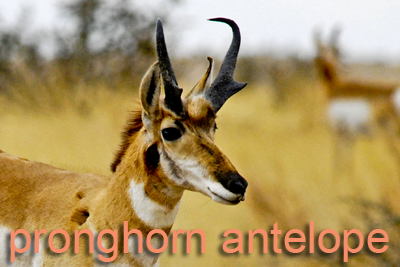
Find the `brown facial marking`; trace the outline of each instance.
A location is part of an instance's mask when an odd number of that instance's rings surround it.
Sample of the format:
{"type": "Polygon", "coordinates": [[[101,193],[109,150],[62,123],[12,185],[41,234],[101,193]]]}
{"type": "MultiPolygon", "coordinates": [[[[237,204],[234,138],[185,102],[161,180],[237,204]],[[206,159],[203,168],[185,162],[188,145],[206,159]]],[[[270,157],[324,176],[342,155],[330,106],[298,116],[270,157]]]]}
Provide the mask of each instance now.
{"type": "Polygon", "coordinates": [[[169,168],[173,175],[177,178],[181,178],[182,172],[178,165],[175,164],[175,163],[168,155],[164,150],[163,153],[165,157],[168,162],[169,168]]]}
{"type": "Polygon", "coordinates": [[[206,145],[202,142],[200,145],[202,147],[212,156],[214,155],[214,150],[210,148],[210,147],[206,145]]]}

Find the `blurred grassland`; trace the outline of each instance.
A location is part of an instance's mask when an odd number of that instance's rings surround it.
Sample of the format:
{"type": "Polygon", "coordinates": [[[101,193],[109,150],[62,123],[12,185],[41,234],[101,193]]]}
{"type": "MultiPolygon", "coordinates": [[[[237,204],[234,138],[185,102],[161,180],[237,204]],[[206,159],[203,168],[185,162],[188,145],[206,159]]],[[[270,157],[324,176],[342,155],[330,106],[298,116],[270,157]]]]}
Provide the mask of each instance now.
{"type": "MultiPolygon", "coordinates": [[[[399,189],[400,167],[387,142],[379,130],[375,128],[371,137],[357,137],[351,150],[353,161],[350,171],[335,166],[335,147],[339,141],[327,123],[326,106],[324,106],[322,85],[316,80],[313,70],[295,62],[278,61],[268,69],[261,66],[259,75],[254,77],[250,68],[258,68],[245,59],[237,79],[250,81],[248,87],[230,99],[218,114],[216,142],[249,183],[245,201],[237,206],[223,206],[199,194],[190,192],[185,193],[174,229],[202,229],[206,235],[206,253],[202,255],[196,253],[198,247],[194,241],[191,254],[186,254],[178,243],[178,254],[163,253],[160,266],[338,266],[342,260],[342,253],[338,251],[331,255],[301,253],[297,255],[274,254],[270,234],[268,254],[260,253],[261,241],[256,238],[254,244],[256,252],[230,255],[222,253],[223,233],[229,229],[240,229],[244,235],[250,230],[261,229],[269,231],[277,221],[284,235],[287,230],[296,228],[307,232],[309,221],[314,221],[316,234],[325,229],[333,229],[342,234],[343,230],[358,229],[366,235],[375,228],[380,228],[389,233],[390,241],[388,251],[381,255],[369,255],[364,243],[364,250],[349,259],[349,266],[392,266],[400,260],[400,239],[398,221],[400,193],[399,189]]],[[[0,96],[0,148],[6,152],[30,159],[81,172],[94,172],[110,175],[109,166],[120,142],[120,135],[129,111],[138,106],[138,93],[135,88],[131,91],[114,89],[105,84],[93,86],[79,84],[74,90],[66,90],[55,84],[51,91],[13,87],[14,98],[0,96]],[[33,95],[39,105],[10,100],[26,98],[33,95]]],[[[187,89],[204,73],[196,69],[189,75],[186,68],[176,70],[180,85],[187,89]]]]}

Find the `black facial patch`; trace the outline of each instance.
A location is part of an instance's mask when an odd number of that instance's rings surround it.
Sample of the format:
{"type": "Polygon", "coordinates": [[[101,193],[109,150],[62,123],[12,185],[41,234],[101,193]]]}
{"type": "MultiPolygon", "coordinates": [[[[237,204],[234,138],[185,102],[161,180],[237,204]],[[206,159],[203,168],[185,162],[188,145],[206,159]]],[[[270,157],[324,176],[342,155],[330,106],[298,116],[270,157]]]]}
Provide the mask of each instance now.
{"type": "Polygon", "coordinates": [[[159,164],[160,156],[158,152],[157,144],[155,143],[149,147],[145,153],[145,163],[147,171],[151,173],[154,172],[158,165],[159,164]]]}

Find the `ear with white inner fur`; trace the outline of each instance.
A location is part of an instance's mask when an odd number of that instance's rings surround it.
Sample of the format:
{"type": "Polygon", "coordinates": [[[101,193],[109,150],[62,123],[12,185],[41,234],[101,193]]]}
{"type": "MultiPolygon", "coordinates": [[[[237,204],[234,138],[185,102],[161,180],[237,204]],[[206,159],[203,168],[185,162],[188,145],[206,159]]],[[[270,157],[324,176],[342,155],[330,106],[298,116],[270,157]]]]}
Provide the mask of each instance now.
{"type": "Polygon", "coordinates": [[[141,102],[143,109],[142,117],[145,127],[149,130],[151,119],[157,116],[159,111],[160,86],[160,69],[156,61],[149,69],[146,73],[142,80],[140,87],[140,96],[141,102]]]}
{"type": "Polygon", "coordinates": [[[208,61],[209,61],[209,65],[207,69],[205,74],[203,76],[198,82],[191,90],[187,96],[188,97],[195,96],[201,94],[207,89],[211,86],[212,79],[212,75],[214,63],[212,58],[211,57],[207,57],[208,61]]]}

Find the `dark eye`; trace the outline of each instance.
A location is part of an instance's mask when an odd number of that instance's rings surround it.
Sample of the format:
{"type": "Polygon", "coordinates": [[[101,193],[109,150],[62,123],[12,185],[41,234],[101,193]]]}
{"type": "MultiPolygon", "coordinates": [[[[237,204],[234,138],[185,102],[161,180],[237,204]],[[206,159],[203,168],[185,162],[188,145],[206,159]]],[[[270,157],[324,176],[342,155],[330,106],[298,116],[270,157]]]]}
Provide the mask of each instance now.
{"type": "Polygon", "coordinates": [[[214,130],[215,132],[218,128],[216,123],[214,123],[214,130]]]}
{"type": "Polygon", "coordinates": [[[162,130],[162,134],[163,138],[167,141],[173,141],[179,139],[182,135],[180,130],[176,128],[170,127],[171,128],[166,128],[162,130]]]}

